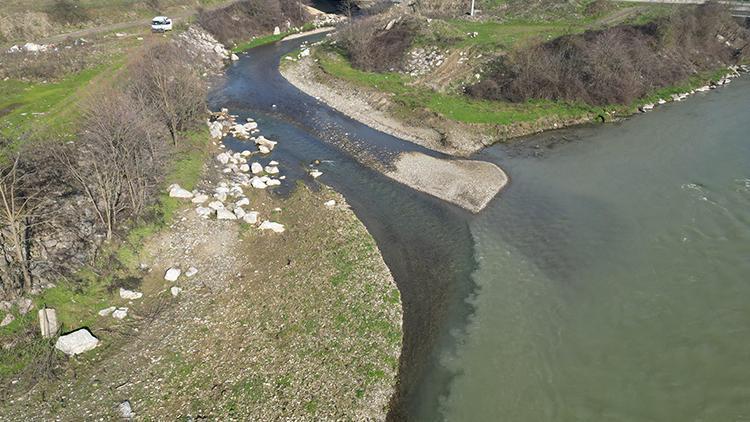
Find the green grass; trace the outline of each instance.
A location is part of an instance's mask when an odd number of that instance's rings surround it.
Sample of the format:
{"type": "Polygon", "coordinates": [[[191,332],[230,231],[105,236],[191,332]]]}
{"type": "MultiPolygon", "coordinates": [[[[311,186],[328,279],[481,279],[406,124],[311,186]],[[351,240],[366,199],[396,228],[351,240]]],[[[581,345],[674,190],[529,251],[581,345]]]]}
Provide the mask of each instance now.
{"type": "Polygon", "coordinates": [[[476,123],[505,125],[510,123],[534,121],[542,117],[555,116],[562,118],[582,117],[594,112],[595,108],[583,105],[537,100],[521,104],[473,99],[460,94],[440,93],[425,87],[413,85],[410,77],[397,73],[380,73],[366,72],[354,69],[341,54],[329,50],[322,54],[317,54],[321,68],[331,76],[348,81],[361,86],[394,94],[392,98],[399,108],[397,115],[405,117],[420,109],[425,109],[439,114],[451,120],[466,123],[476,123]]]}
{"type": "Polygon", "coordinates": [[[0,134],[12,139],[18,139],[23,136],[28,137],[49,137],[60,136],[72,133],[75,129],[79,115],[75,105],[77,100],[89,89],[93,79],[105,72],[114,72],[120,64],[111,64],[98,66],[67,77],[58,82],[50,83],[33,83],[14,80],[0,81],[0,134]]]}
{"type": "Polygon", "coordinates": [[[293,34],[309,31],[316,28],[311,23],[307,23],[299,30],[295,30],[289,31],[276,35],[271,34],[266,36],[256,37],[247,42],[241,43],[231,49],[235,53],[240,53],[262,45],[273,43],[293,34]]]}
{"type": "Polygon", "coordinates": [[[466,48],[470,47],[483,51],[507,50],[518,46],[526,42],[538,40],[547,40],[568,33],[580,32],[585,28],[582,23],[556,22],[542,24],[523,22],[469,21],[453,19],[451,20],[436,20],[429,26],[429,30],[421,32],[414,41],[416,45],[466,48]],[[468,35],[477,32],[476,36],[468,35]]]}

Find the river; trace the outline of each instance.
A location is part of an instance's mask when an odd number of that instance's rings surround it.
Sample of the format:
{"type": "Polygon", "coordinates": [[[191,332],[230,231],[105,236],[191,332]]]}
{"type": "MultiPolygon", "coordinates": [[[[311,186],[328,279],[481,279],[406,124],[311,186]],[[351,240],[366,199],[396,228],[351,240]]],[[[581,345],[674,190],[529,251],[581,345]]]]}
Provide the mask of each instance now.
{"type": "Polygon", "coordinates": [[[396,183],[361,164],[374,158],[387,161],[395,151],[423,149],[360,125],[293,88],[276,71],[279,58],[303,40],[295,40],[253,49],[227,70],[225,79],[211,90],[212,107],[229,107],[231,112],[258,119],[264,135],[280,142],[272,158],[279,160],[291,181],[303,178],[309,160],[322,159],[323,181],[341,192],[376,239],[403,295],[405,333],[399,392],[393,402],[392,418],[413,420],[590,421],[705,421],[750,419],[750,304],[750,125],[750,79],[736,81],[728,88],[703,94],[620,123],[555,132],[486,149],[477,158],[497,163],[509,172],[512,183],[478,216],[396,183]]]}

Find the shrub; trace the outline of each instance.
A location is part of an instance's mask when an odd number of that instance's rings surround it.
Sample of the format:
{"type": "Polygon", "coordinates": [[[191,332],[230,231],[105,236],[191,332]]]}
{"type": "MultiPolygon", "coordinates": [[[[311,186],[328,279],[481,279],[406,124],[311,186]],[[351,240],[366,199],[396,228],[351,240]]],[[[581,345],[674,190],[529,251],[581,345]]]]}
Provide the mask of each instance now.
{"type": "Polygon", "coordinates": [[[417,31],[417,20],[402,18],[386,30],[389,23],[378,17],[366,17],[346,25],[340,32],[338,36],[338,43],[345,52],[354,67],[364,70],[380,72],[401,69],[406,52],[410,47],[417,31]]]}
{"type": "Polygon", "coordinates": [[[297,0],[243,0],[232,4],[226,7],[212,10],[200,9],[198,15],[198,24],[210,33],[220,42],[227,45],[235,44],[255,36],[270,32],[277,26],[282,27],[286,25],[297,26],[302,24],[310,18],[297,0]]]}
{"type": "Polygon", "coordinates": [[[47,13],[53,21],[67,25],[73,25],[82,23],[89,20],[88,14],[78,0],[55,0],[52,5],[48,8],[47,13]]]}
{"type": "Polygon", "coordinates": [[[746,44],[750,34],[734,22],[724,8],[715,4],[705,4],[688,11],[641,26],[622,26],[560,37],[549,42],[523,49],[497,61],[485,79],[467,89],[469,95],[482,98],[518,102],[534,99],[544,99],[576,102],[581,101],[595,105],[628,104],[654,90],[680,82],[698,71],[708,70],[735,62],[741,54],[741,50],[726,45],[722,39],[731,39],[738,45],[746,44]]]}
{"type": "Polygon", "coordinates": [[[32,80],[54,80],[83,70],[97,63],[96,53],[93,47],[86,45],[79,45],[59,48],[38,53],[22,52],[0,52],[0,79],[6,78],[32,80]]]}
{"type": "Polygon", "coordinates": [[[175,44],[169,43],[160,43],[145,48],[143,54],[131,63],[128,68],[130,77],[128,89],[133,98],[169,131],[172,141],[176,144],[179,132],[189,129],[196,124],[206,111],[205,99],[206,95],[205,83],[198,77],[195,71],[187,61],[188,57],[186,53],[177,49],[175,44]]]}

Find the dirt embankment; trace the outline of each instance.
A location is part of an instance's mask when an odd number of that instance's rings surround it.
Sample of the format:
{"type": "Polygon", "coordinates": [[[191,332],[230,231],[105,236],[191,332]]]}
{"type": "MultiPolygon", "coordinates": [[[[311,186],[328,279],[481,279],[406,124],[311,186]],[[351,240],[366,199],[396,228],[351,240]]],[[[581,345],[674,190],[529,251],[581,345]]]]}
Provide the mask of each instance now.
{"type": "Polygon", "coordinates": [[[148,242],[141,260],[148,271],[140,288],[145,298],[121,304],[131,309],[125,321],[101,316],[103,327],[91,327],[102,343],[91,352],[69,359],[54,379],[40,382],[28,392],[22,387],[26,381],[7,386],[0,420],[98,420],[114,420],[120,416],[119,404],[128,401],[138,420],[218,419],[255,420],[384,420],[395,383],[402,338],[400,300],[397,288],[372,238],[338,193],[326,188],[316,193],[300,186],[289,199],[281,199],[263,192],[252,195],[249,207],[284,224],[286,232],[278,234],[234,222],[200,218],[191,207],[178,214],[177,223],[148,242]],[[183,276],[175,283],[164,281],[165,270],[171,267],[197,267],[198,273],[190,278],[183,276]],[[174,299],[169,290],[176,285],[183,289],[174,299]]]}

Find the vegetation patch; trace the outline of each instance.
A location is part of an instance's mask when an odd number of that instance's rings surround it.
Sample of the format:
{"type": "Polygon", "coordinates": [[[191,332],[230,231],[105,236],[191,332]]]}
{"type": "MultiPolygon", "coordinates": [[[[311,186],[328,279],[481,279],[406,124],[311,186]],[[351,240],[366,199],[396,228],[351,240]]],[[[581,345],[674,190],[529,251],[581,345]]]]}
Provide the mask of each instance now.
{"type": "Polygon", "coordinates": [[[522,103],[532,99],[574,102],[578,101],[594,105],[629,104],[653,91],[683,82],[698,72],[720,68],[740,61],[750,38],[750,31],[739,26],[722,7],[716,4],[706,4],[648,24],[638,26],[622,25],[602,30],[588,31],[579,35],[567,35],[545,43],[516,51],[508,57],[502,57],[495,62],[492,70],[482,81],[470,87],[468,91],[473,97],[522,103]]]}

